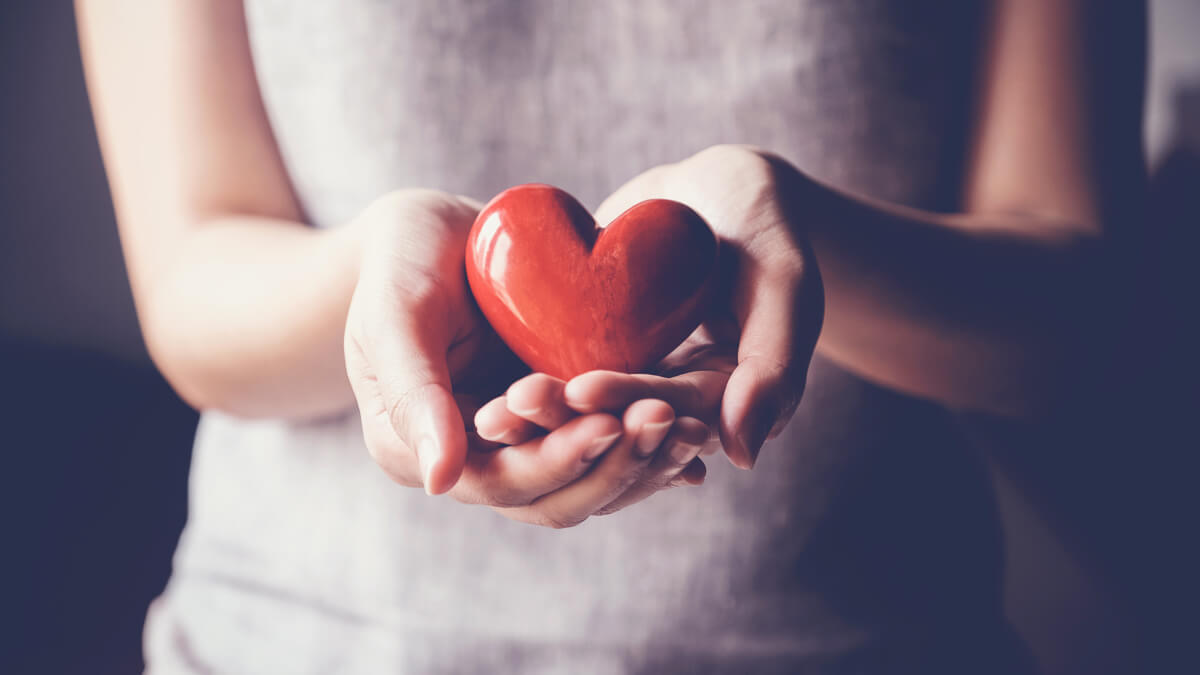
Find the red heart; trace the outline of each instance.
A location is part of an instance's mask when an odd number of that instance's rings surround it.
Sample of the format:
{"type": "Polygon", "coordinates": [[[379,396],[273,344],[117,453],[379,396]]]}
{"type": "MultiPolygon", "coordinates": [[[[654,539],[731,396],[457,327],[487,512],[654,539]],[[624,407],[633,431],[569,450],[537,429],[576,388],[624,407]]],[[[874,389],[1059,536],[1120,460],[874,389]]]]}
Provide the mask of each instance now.
{"type": "Polygon", "coordinates": [[[681,343],[699,324],[707,308],[705,303],[716,269],[718,246],[711,229],[697,213],[679,202],[657,199],[638,203],[601,230],[586,209],[568,193],[548,185],[531,184],[514,187],[496,196],[479,214],[467,241],[466,268],[470,287],[485,317],[513,352],[534,369],[565,379],[596,368],[636,373],[651,366],[681,343]]]}

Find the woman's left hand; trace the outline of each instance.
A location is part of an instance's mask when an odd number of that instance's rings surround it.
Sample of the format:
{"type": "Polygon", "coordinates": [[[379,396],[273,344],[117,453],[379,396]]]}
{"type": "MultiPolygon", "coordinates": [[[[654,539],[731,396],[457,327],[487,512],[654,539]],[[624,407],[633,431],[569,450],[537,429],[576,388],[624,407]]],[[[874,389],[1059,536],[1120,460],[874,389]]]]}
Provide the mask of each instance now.
{"type": "MultiPolygon", "coordinates": [[[[679,163],[652,168],[623,185],[597,209],[597,222],[607,223],[634,204],[653,197],[671,199],[688,205],[708,222],[720,240],[722,269],[712,317],[664,363],[666,376],[689,377],[699,369],[717,367],[727,369],[729,377],[719,398],[716,423],[722,443],[731,461],[740,468],[751,469],[766,438],[789,421],[803,393],[808,367],[824,317],[824,293],[817,266],[804,232],[801,212],[816,185],[781,158],[748,146],[724,145],[711,147],[679,163]]],[[[614,387],[621,378],[609,378],[614,387]]]]}
{"type": "MultiPolygon", "coordinates": [[[[824,295],[819,275],[797,215],[810,184],[783,160],[755,149],[741,146],[715,146],[677,164],[659,166],[631,179],[597,209],[596,222],[607,223],[631,206],[646,199],[665,198],[685,203],[703,216],[722,241],[722,269],[711,317],[650,374],[628,374],[605,371],[588,372],[566,382],[541,374],[529,376],[480,409],[475,421],[479,435],[495,441],[515,444],[563,424],[574,415],[602,411],[618,413],[641,401],[666,402],[684,424],[688,441],[707,435],[705,454],[715,450],[717,433],[731,462],[742,468],[751,469],[766,438],[789,420],[803,391],[807,369],[823,321],[824,295]]],[[[649,465],[636,482],[598,513],[610,513],[645,498],[663,488],[704,477],[700,459],[682,465],[664,458],[688,453],[671,447],[679,438],[674,432],[664,443],[663,461],[649,465]]]]}

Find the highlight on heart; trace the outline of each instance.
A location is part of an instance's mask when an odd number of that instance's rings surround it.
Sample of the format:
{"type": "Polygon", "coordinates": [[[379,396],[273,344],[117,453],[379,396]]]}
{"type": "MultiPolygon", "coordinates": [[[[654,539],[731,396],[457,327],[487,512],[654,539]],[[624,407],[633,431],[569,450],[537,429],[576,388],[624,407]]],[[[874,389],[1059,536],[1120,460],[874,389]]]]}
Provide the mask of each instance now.
{"type": "Polygon", "coordinates": [[[565,379],[592,370],[642,371],[661,360],[698,326],[708,308],[706,304],[717,269],[718,244],[706,221],[684,204],[657,198],[636,204],[601,229],[579,202],[562,190],[546,185],[531,184],[513,187],[497,195],[480,212],[467,239],[466,270],[471,290],[485,317],[510,348],[534,369],[565,379]]]}

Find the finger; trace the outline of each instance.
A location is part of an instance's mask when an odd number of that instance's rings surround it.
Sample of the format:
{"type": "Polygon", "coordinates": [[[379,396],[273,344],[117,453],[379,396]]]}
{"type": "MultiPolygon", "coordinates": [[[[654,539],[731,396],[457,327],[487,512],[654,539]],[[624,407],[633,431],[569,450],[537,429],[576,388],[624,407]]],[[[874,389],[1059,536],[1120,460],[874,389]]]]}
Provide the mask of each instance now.
{"type": "Polygon", "coordinates": [[[379,392],[378,382],[370,363],[366,359],[358,342],[348,334],[345,343],[345,360],[350,384],[356,400],[361,422],[365,445],[372,458],[391,479],[407,487],[421,487],[422,481],[415,460],[415,454],[397,438],[387,417],[387,411],[379,392]]]}
{"type": "Polygon", "coordinates": [[[501,448],[492,453],[470,453],[462,478],[451,492],[452,497],[464,502],[504,507],[527,505],[538,498],[573,482],[589,470],[598,458],[621,439],[623,429],[621,421],[612,415],[594,414],[577,417],[553,432],[519,445],[501,448]]]}
{"type": "Polygon", "coordinates": [[[467,439],[467,447],[468,457],[470,452],[490,452],[504,445],[481,437],[478,433],[473,421],[481,408],[478,402],[479,398],[469,393],[465,393],[460,389],[453,394],[459,409],[460,416],[467,422],[465,428],[467,439]]]}
{"type": "Polygon", "coordinates": [[[669,378],[645,374],[628,374],[612,371],[592,371],[580,375],[567,382],[564,391],[565,402],[575,411],[582,412],[623,410],[635,401],[643,399],[659,399],[668,403],[677,414],[714,422],[729,374],[717,371],[702,370],[688,372],[669,378]]]}
{"type": "Polygon", "coordinates": [[[705,480],[707,471],[706,465],[700,458],[696,458],[686,466],[682,472],[671,482],[671,487],[682,486],[698,486],[703,484],[705,480]]]}
{"type": "Polygon", "coordinates": [[[534,424],[510,412],[507,406],[506,396],[500,396],[488,402],[475,413],[474,422],[477,433],[484,439],[507,445],[518,445],[539,436],[541,429],[534,424]]]}
{"type": "Polygon", "coordinates": [[[392,322],[381,322],[373,327],[367,357],[374,369],[387,418],[400,441],[416,453],[424,486],[429,494],[440,494],[450,489],[458,479],[465,461],[467,442],[464,422],[452,393],[446,355],[450,342],[444,304],[433,294],[406,297],[392,322]]]}
{"type": "Polygon", "coordinates": [[[708,427],[698,419],[687,417],[681,417],[676,419],[669,434],[663,442],[661,451],[657,453],[649,466],[638,481],[622,494],[597,512],[596,515],[603,515],[615,512],[641,501],[670,486],[683,470],[695,461],[704,464],[698,457],[702,446],[710,434],[708,427]]]}
{"type": "Polygon", "coordinates": [[[459,390],[453,392],[453,397],[459,410],[460,415],[466,423],[465,428],[467,432],[475,431],[473,419],[480,409],[480,398],[473,394],[459,390]]]}
{"type": "Polygon", "coordinates": [[[719,431],[730,460],[737,466],[748,469],[753,466],[763,443],[774,426],[790,418],[802,394],[808,365],[820,328],[823,309],[823,295],[814,268],[792,264],[765,272],[759,263],[752,263],[739,284],[739,296],[736,300],[741,328],[738,352],[738,364],[731,375],[722,397],[719,431]]]}
{"type": "Polygon", "coordinates": [[[600,204],[594,214],[596,222],[602,226],[607,225],[623,212],[640,202],[664,195],[664,190],[672,165],[660,165],[643,172],[626,182],[600,204]]]}
{"type": "Polygon", "coordinates": [[[598,462],[587,475],[560,489],[534,500],[530,505],[516,509],[506,509],[501,512],[517,520],[555,528],[571,527],[582,522],[636,482],[650,462],[655,451],[667,435],[674,420],[674,412],[665,402],[651,399],[636,402],[627,409],[623,418],[624,433],[619,443],[598,462]]]}
{"type": "Polygon", "coordinates": [[[576,412],[567,406],[563,393],[565,384],[562,380],[543,373],[533,373],[512,384],[507,391],[506,396],[508,411],[549,431],[557,428],[576,416],[576,412]]]}

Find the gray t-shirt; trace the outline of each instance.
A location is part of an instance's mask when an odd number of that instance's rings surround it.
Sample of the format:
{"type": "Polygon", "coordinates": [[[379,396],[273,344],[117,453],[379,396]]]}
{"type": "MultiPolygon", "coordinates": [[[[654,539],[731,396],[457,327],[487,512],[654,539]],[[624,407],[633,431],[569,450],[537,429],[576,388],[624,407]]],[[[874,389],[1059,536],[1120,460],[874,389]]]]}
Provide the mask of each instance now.
{"type": "MultiPolygon", "coordinates": [[[[986,471],[946,410],[863,382],[818,357],[797,417],[747,474],[714,457],[704,487],[670,490],[627,510],[563,531],[541,529],[391,483],[365,452],[356,412],[312,422],[246,421],[206,412],[197,437],[191,481],[191,510],[168,589],[150,610],[146,636],[148,664],[153,672],[286,673],[659,673],[663,672],[914,673],[1023,673],[1000,607],[1000,538],[986,471]]],[[[547,182],[569,190],[591,208],[632,175],[720,142],[752,143],[776,152],[822,180],[877,197],[930,209],[953,210],[958,202],[980,21],[976,3],[922,0],[605,1],[490,1],[246,0],[252,45],[264,101],[293,183],[314,226],[345,223],[376,197],[395,188],[421,185],[486,199],[514,183],[547,182]]]]}

